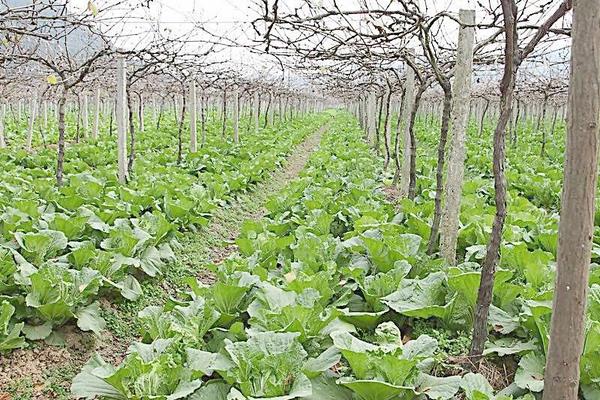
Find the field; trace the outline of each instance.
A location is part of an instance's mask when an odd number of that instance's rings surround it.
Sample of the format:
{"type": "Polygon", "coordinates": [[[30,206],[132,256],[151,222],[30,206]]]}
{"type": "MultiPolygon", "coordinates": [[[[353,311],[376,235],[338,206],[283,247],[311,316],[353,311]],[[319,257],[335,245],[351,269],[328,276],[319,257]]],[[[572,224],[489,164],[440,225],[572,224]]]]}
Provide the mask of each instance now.
{"type": "MultiPolygon", "coordinates": [[[[53,185],[54,152],[39,142],[30,155],[9,149],[3,151],[2,236],[3,356],[0,377],[5,393],[19,399],[107,396],[111,398],[187,398],[200,399],[259,398],[351,399],[353,393],[363,399],[410,398],[421,394],[434,399],[449,399],[461,392],[465,399],[529,398],[542,389],[556,257],[562,145],[549,146],[544,157],[539,156],[540,139],[531,122],[510,149],[509,213],[489,321],[491,336],[485,351],[485,366],[478,375],[469,371],[469,339],[483,255],[493,219],[490,152],[480,151],[490,139],[489,128],[478,138],[476,122],[471,125],[458,247],[459,262],[455,267],[426,252],[433,209],[435,153],[436,127],[427,114],[418,119],[416,131],[422,142],[417,169],[417,194],[414,200],[400,199],[378,155],[363,142],[363,134],[353,116],[338,111],[302,116],[257,133],[247,132],[238,146],[220,136],[210,123],[207,143],[195,154],[186,154],[180,166],[176,163],[174,126],[167,124],[159,134],[152,128],[142,134],[131,182],[126,188],[115,181],[115,167],[104,155],[116,151],[106,131],[96,143],[85,139],[67,146],[67,183],[58,190],[53,185]]],[[[590,399],[598,392],[595,339],[600,332],[600,269],[592,269],[587,336],[582,362],[582,381],[590,399]]],[[[559,127],[554,143],[560,143],[565,128],[559,127]]],[[[594,244],[593,257],[600,257],[599,245],[594,244]]]]}
{"type": "Polygon", "coordinates": [[[597,0],[221,0],[0,0],[0,400],[600,400],[600,211],[597,203],[600,126],[600,7],[597,0]]]}

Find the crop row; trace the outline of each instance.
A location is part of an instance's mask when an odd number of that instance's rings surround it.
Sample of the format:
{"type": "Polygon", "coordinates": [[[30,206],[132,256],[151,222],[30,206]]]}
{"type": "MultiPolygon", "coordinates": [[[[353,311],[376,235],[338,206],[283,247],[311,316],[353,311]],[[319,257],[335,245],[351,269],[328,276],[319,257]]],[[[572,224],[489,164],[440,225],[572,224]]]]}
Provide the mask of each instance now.
{"type": "MultiPolygon", "coordinates": [[[[190,291],[162,306],[151,306],[140,312],[142,342],[131,344],[127,358],[118,366],[109,365],[98,356],[92,358],[73,382],[72,391],[79,397],[101,396],[124,399],[279,399],[350,399],[354,396],[364,400],[407,399],[425,396],[434,399],[450,399],[460,391],[469,399],[510,399],[493,393],[493,389],[483,376],[470,373],[463,376],[446,377],[434,375],[441,356],[437,340],[427,335],[411,338],[408,327],[411,319],[432,318],[455,327],[467,325],[473,283],[478,283],[478,274],[470,263],[452,269],[424,254],[424,238],[418,234],[408,212],[398,213],[379,190],[381,177],[377,161],[362,140],[352,120],[339,116],[300,177],[268,202],[269,215],[258,221],[246,221],[237,242],[241,254],[209,267],[218,278],[212,286],[189,278],[190,291]]],[[[521,327],[503,310],[496,306],[492,313],[491,326],[508,334],[521,327]]],[[[496,343],[487,353],[510,352],[516,345],[496,343]]],[[[535,350],[535,342],[517,345],[522,353],[535,350]]],[[[506,284],[514,275],[507,271],[498,273],[506,284]]],[[[529,372],[524,364],[519,374],[526,377],[529,372]]]]}
{"type": "Polygon", "coordinates": [[[306,117],[278,129],[268,129],[245,135],[239,146],[220,138],[211,138],[198,152],[188,154],[180,166],[168,152],[174,139],[169,135],[142,136],[135,168],[128,185],[121,185],[117,182],[113,158],[114,142],[109,136],[97,143],[83,143],[67,147],[65,171],[69,179],[61,188],[56,188],[52,173],[55,157],[53,149],[41,148],[30,154],[8,150],[0,152],[0,160],[4,167],[0,175],[3,184],[0,193],[0,352],[26,345],[25,339],[36,340],[44,339],[56,343],[61,339],[52,329],[74,319],[79,328],[99,333],[105,324],[99,312],[98,298],[109,293],[119,293],[126,299],[134,299],[141,294],[140,277],[158,277],[175,256],[172,247],[177,245],[176,231],[199,229],[207,224],[212,211],[237,193],[251,189],[254,184],[266,178],[295,146],[322,124],[323,117],[306,117]]]}

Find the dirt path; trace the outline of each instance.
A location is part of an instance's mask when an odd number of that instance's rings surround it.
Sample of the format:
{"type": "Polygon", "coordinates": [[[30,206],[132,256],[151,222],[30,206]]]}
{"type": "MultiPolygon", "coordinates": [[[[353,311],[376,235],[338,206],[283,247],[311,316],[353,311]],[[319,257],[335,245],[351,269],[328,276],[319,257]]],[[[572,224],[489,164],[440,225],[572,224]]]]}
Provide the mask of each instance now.
{"type": "Polygon", "coordinates": [[[234,244],[223,245],[223,243],[232,243],[238,236],[241,225],[245,219],[259,219],[266,213],[265,204],[269,197],[276,193],[289,182],[297,177],[304,168],[311,154],[316,150],[323,134],[327,130],[327,125],[323,125],[319,130],[296,147],[292,155],[288,157],[284,165],[273,173],[270,178],[259,184],[253,191],[242,196],[232,205],[232,209],[228,208],[219,209],[211,221],[208,231],[211,236],[219,238],[222,244],[209,248],[208,260],[218,263],[238,250],[234,244]]]}
{"type": "Polygon", "coordinates": [[[269,197],[276,193],[290,181],[298,176],[319,144],[322,134],[328,129],[325,125],[295,148],[282,167],[277,170],[267,179],[259,184],[250,192],[242,194],[232,203],[219,208],[212,217],[208,227],[194,234],[185,234],[181,239],[182,247],[178,252],[178,260],[166,274],[162,281],[148,281],[144,288],[146,298],[136,302],[126,302],[111,304],[108,300],[102,299],[103,315],[108,324],[108,328],[99,339],[92,334],[82,332],[70,325],[59,328],[65,339],[65,346],[60,347],[34,342],[26,349],[15,350],[8,354],[0,356],[0,400],[16,400],[69,399],[70,381],[94,352],[98,352],[106,361],[116,364],[121,361],[130,342],[136,339],[137,331],[135,320],[138,311],[151,304],[159,304],[171,294],[184,287],[183,277],[194,274],[208,284],[214,279],[202,269],[207,262],[218,262],[237,251],[236,246],[230,243],[238,236],[240,227],[245,219],[259,219],[266,211],[264,206],[269,197]]]}

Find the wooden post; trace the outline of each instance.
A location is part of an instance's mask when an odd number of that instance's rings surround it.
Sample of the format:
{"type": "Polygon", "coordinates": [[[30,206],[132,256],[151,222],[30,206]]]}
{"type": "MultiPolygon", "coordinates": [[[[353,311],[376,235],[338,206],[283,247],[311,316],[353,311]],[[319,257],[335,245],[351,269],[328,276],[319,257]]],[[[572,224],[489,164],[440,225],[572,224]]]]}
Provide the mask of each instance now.
{"type": "Polygon", "coordinates": [[[367,130],[366,139],[368,143],[372,143],[375,137],[376,133],[376,121],[377,117],[376,104],[376,98],[375,94],[372,90],[368,95],[367,102],[367,130]]]}
{"type": "Polygon", "coordinates": [[[255,132],[258,133],[259,129],[260,122],[260,118],[259,111],[260,113],[259,94],[257,90],[254,94],[253,103],[254,125],[255,123],[255,132]]]}
{"type": "Polygon", "coordinates": [[[87,137],[87,135],[89,128],[89,123],[88,102],[88,98],[87,94],[83,94],[82,114],[83,124],[82,137],[87,137]]]}
{"type": "Polygon", "coordinates": [[[35,95],[30,101],[30,115],[27,135],[26,144],[26,150],[29,152],[32,148],[32,142],[34,127],[37,111],[37,100],[35,95]]]}
{"type": "Polygon", "coordinates": [[[138,100],[139,100],[138,111],[138,118],[139,130],[140,132],[144,132],[145,128],[145,108],[144,97],[143,92],[140,92],[138,100]]]}
{"type": "Polygon", "coordinates": [[[98,139],[99,131],[99,126],[100,110],[101,106],[100,97],[100,90],[99,87],[96,91],[95,95],[94,106],[94,117],[92,131],[92,140],[95,141],[98,139]]]}
{"type": "Polygon", "coordinates": [[[524,132],[526,130],[529,117],[528,113],[529,107],[527,100],[525,100],[523,107],[523,111],[521,121],[522,119],[521,126],[521,131],[523,131],[524,132]]]}
{"type": "Polygon", "coordinates": [[[196,117],[197,109],[197,104],[196,89],[195,80],[196,79],[192,78],[189,85],[190,95],[190,148],[190,152],[193,153],[197,152],[197,115],[196,117]]]}
{"type": "Polygon", "coordinates": [[[597,0],[578,0],[573,2],[573,13],[568,122],[564,175],[558,238],[556,277],[549,345],[544,380],[543,400],[578,400],[580,372],[580,358],[583,351],[586,320],[586,306],[589,268],[594,231],[595,196],[596,192],[600,125],[600,52],[597,45],[600,41],[600,11],[597,0]]]}
{"type": "Polygon", "coordinates": [[[118,169],[118,179],[121,184],[125,184],[127,180],[127,153],[126,149],[127,127],[127,114],[126,83],[126,64],[124,56],[118,56],[117,63],[117,94],[116,109],[117,131],[117,147],[118,169]]]}
{"type": "Polygon", "coordinates": [[[392,91],[389,82],[386,88],[384,98],[384,120],[383,124],[384,126],[383,130],[384,140],[385,153],[384,166],[384,171],[386,171],[389,165],[391,152],[390,149],[391,125],[391,108],[392,106],[391,101],[392,91]]]}
{"type": "Polygon", "coordinates": [[[152,98],[152,103],[153,121],[154,125],[156,126],[158,122],[158,111],[157,106],[156,95],[153,95],[152,98]]]}
{"type": "Polygon", "coordinates": [[[57,117],[58,131],[57,156],[56,177],[57,186],[59,187],[63,185],[64,169],[64,160],[65,138],[66,129],[65,120],[65,108],[67,101],[67,90],[63,87],[61,91],[57,106],[58,118],[57,117]]]}
{"type": "Polygon", "coordinates": [[[223,91],[222,102],[222,112],[221,116],[222,120],[222,137],[226,137],[225,136],[227,125],[227,105],[228,107],[227,100],[227,89],[226,87],[223,91]]]}
{"type": "MultiPolygon", "coordinates": [[[[400,171],[400,184],[399,189],[401,198],[406,198],[409,192],[410,180],[411,145],[410,128],[410,117],[415,101],[415,74],[413,69],[407,66],[405,88],[405,96],[402,120],[404,121],[402,131],[402,142],[403,146],[402,155],[402,159],[400,171]]],[[[415,57],[411,53],[410,58],[415,57]]]]}
{"type": "Polygon", "coordinates": [[[459,10],[459,17],[461,24],[459,35],[456,60],[452,113],[451,134],[451,141],[449,153],[446,186],[446,193],[440,228],[440,252],[443,258],[453,266],[456,261],[456,249],[458,233],[460,207],[466,155],[466,139],[471,89],[473,58],[475,10],[459,10]]]}
{"type": "Polygon", "coordinates": [[[274,105],[275,100],[273,95],[271,94],[270,93],[269,104],[270,102],[270,107],[268,107],[267,112],[268,121],[268,125],[272,127],[273,126],[274,118],[274,113],[275,103],[274,105]]]}
{"type": "Polygon", "coordinates": [[[236,89],[233,94],[233,134],[234,143],[239,143],[239,93],[236,89]]]}
{"type": "Polygon", "coordinates": [[[115,96],[114,100],[111,100],[110,109],[110,114],[109,131],[109,135],[112,136],[113,132],[113,121],[116,121],[116,98],[115,96]]]}
{"type": "Polygon", "coordinates": [[[173,108],[175,116],[175,121],[178,126],[179,123],[179,110],[178,101],[178,97],[176,94],[173,98],[173,108]]]}
{"type": "Polygon", "coordinates": [[[202,92],[200,104],[201,118],[201,136],[202,134],[201,142],[201,146],[204,146],[206,142],[206,121],[208,102],[208,97],[203,94],[202,92]]]}

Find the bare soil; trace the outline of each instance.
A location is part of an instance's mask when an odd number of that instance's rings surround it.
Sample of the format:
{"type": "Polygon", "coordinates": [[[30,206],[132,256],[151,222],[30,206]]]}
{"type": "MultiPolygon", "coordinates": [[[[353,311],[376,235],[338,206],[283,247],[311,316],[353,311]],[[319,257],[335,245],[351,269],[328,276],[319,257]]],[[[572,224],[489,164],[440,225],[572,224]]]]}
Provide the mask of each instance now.
{"type": "Polygon", "coordinates": [[[90,333],[82,332],[72,325],[66,325],[57,330],[64,338],[65,346],[51,346],[44,343],[36,343],[25,349],[14,350],[10,354],[0,357],[0,399],[13,399],[7,390],[22,392],[22,398],[28,398],[38,400],[59,398],[55,391],[68,392],[70,382],[60,382],[59,376],[63,373],[67,373],[76,367],[80,367],[92,356],[94,352],[98,352],[104,359],[112,363],[120,363],[127,344],[121,342],[106,330],[99,338],[90,333]],[[17,386],[25,386],[21,390],[17,390],[17,386]]]}
{"type": "Polygon", "coordinates": [[[382,190],[385,196],[386,201],[389,203],[397,206],[397,201],[400,197],[400,192],[398,188],[394,185],[389,185],[391,186],[383,186],[382,190]]]}

